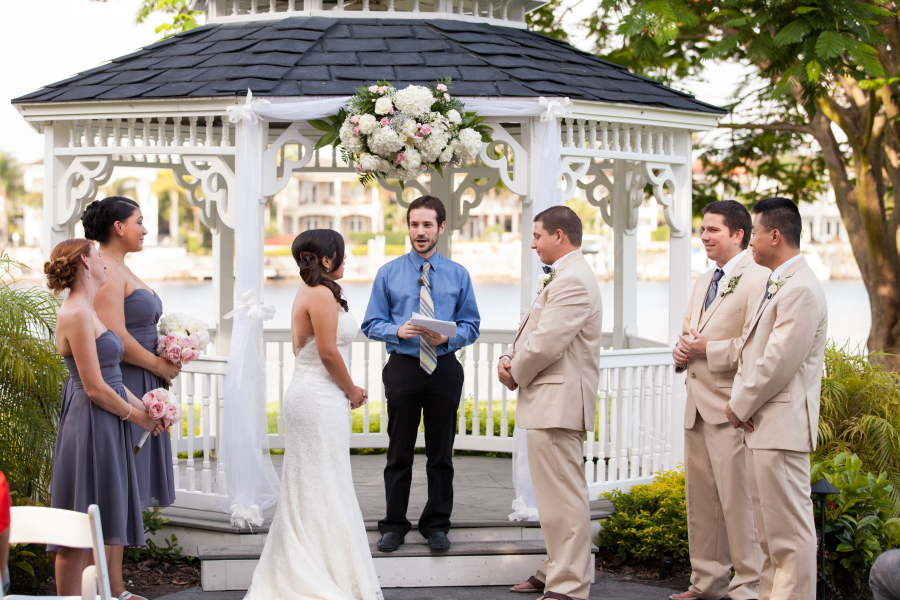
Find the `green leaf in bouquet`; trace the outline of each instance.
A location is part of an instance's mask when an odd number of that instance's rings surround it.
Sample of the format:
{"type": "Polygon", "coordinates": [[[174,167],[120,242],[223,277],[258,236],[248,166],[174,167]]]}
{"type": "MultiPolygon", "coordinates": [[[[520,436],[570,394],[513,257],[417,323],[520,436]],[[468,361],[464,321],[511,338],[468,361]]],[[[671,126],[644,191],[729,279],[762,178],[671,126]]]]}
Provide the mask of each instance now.
{"type": "Polygon", "coordinates": [[[318,150],[323,147],[335,144],[339,139],[338,133],[331,132],[326,134],[321,137],[315,146],[313,150],[318,150]]]}
{"type": "Polygon", "coordinates": [[[328,132],[334,132],[334,126],[332,123],[322,120],[314,119],[307,122],[315,128],[321,131],[328,132]]]}

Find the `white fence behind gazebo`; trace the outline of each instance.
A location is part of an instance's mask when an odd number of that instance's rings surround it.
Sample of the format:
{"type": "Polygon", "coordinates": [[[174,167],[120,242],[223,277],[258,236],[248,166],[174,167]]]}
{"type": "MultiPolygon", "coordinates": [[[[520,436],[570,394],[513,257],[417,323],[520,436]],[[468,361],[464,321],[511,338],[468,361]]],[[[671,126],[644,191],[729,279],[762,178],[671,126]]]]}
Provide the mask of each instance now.
{"type": "MultiPolygon", "coordinates": [[[[596,430],[588,433],[584,446],[585,472],[592,500],[604,491],[649,482],[656,471],[674,467],[672,442],[680,424],[680,411],[673,392],[675,379],[670,350],[664,347],[637,348],[604,352],[601,357],[601,378],[598,394],[598,420],[596,430]]],[[[227,457],[219,454],[223,404],[222,392],[226,361],[224,357],[205,357],[187,366],[174,386],[185,406],[186,436],[180,428],[173,438],[173,453],[187,453],[187,459],[173,458],[178,488],[176,506],[214,510],[217,475],[222,482],[227,457]],[[197,451],[203,451],[203,457],[193,458],[197,451]]],[[[496,362],[516,336],[514,331],[484,330],[476,343],[466,349],[461,359],[466,375],[455,446],[457,450],[512,452],[513,439],[508,433],[515,396],[495,379],[496,362]],[[486,427],[481,429],[479,412],[486,411],[486,427]],[[466,399],[473,405],[469,415],[465,413],[466,399]],[[495,424],[499,424],[499,436],[494,432],[495,424]]],[[[352,347],[349,367],[355,379],[370,391],[370,404],[356,411],[362,415],[363,432],[350,434],[352,448],[386,448],[388,443],[386,406],[380,372],[387,357],[384,344],[368,340],[361,333],[352,347]]],[[[284,449],[284,424],[280,405],[293,365],[289,330],[266,330],[265,338],[269,402],[278,402],[278,431],[269,435],[270,449],[284,449]]],[[[635,338],[632,346],[661,345],[657,342],[635,338]]],[[[611,344],[611,334],[605,334],[605,345],[611,344]]],[[[425,445],[420,433],[418,446],[425,445]]]]}

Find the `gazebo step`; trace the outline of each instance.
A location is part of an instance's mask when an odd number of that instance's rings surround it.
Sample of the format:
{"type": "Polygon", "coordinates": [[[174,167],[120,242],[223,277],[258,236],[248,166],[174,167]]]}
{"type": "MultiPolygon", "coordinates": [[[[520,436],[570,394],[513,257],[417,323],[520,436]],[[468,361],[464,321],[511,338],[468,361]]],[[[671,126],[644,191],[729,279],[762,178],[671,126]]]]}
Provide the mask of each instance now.
{"type": "MultiPolygon", "coordinates": [[[[448,552],[438,554],[431,552],[425,542],[409,541],[393,553],[379,552],[373,542],[370,547],[381,587],[413,587],[511,585],[523,581],[533,574],[546,558],[546,549],[542,540],[478,542],[455,541],[457,537],[451,530],[452,546],[448,552]]],[[[245,545],[224,547],[202,547],[198,549],[201,565],[203,591],[244,590],[248,588],[263,547],[245,545]]]]}
{"type": "MultiPolygon", "coordinates": [[[[157,543],[165,543],[161,540],[175,534],[185,555],[198,557],[198,547],[261,547],[265,542],[274,508],[266,511],[263,526],[250,528],[239,528],[231,525],[228,514],[220,512],[170,507],[162,510],[161,515],[168,520],[167,524],[151,538],[157,543]]],[[[517,522],[490,520],[462,520],[453,522],[450,536],[454,543],[542,541],[543,537],[539,522],[517,522]]],[[[613,512],[610,504],[605,501],[591,502],[591,521],[603,520],[613,512]]],[[[380,537],[376,521],[366,521],[368,541],[373,545],[380,537]]],[[[410,541],[421,541],[419,534],[413,530],[408,537],[410,541]]]]}

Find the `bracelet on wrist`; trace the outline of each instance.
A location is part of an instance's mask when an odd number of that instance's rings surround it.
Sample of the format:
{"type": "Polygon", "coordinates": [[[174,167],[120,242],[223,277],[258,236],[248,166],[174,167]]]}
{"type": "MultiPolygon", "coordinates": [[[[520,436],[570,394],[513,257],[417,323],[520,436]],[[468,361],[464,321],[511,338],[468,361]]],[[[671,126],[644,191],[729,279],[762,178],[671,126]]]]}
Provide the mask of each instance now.
{"type": "Polygon", "coordinates": [[[121,417],[121,420],[126,421],[130,418],[131,414],[133,413],[134,407],[133,405],[129,403],[129,411],[125,416],[121,417]]]}

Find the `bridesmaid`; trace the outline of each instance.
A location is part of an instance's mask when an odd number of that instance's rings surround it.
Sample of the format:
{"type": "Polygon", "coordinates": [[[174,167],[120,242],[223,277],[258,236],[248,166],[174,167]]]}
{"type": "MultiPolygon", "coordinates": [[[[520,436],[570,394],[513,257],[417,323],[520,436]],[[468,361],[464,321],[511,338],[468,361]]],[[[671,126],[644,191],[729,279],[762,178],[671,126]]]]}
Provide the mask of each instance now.
{"type": "MultiPolygon", "coordinates": [[[[137,203],[132,199],[120,196],[112,196],[89,204],[82,217],[86,238],[100,242],[100,252],[108,268],[106,284],[97,293],[94,306],[102,322],[122,338],[125,348],[121,369],[124,385],[140,399],[148,391],[170,383],[180,373],[180,368],[156,354],[157,335],[157,323],[163,312],[161,299],[126,266],[124,260],[127,253],[141,251],[147,230],[143,225],[143,216],[137,203]]],[[[175,495],[170,434],[164,431],[158,437],[149,438],[135,459],[142,508],[170,506],[174,501],[175,495]]],[[[133,436],[140,436],[139,427],[133,426],[133,436]]]]}
{"type": "MultiPolygon", "coordinates": [[[[104,262],[95,246],[85,239],[71,239],[56,245],[44,267],[49,287],[57,294],[69,289],[69,294],[59,311],[55,340],[71,374],[64,388],[51,484],[51,507],[86,513],[90,504],[99,505],[112,594],[123,600],[140,598],[125,590],[122,574],[123,546],[139,546],[145,543],[133,450],[137,440],[131,427],[156,433],[163,430],[162,421],[151,419],[140,401],[123,386],[119,363],[123,354],[123,343],[117,334],[104,326],[94,309],[94,298],[106,279],[104,262]]],[[[57,591],[60,596],[80,596],[82,571],[91,561],[90,550],[50,546],[47,550],[58,552],[55,566],[57,591]]]]}

